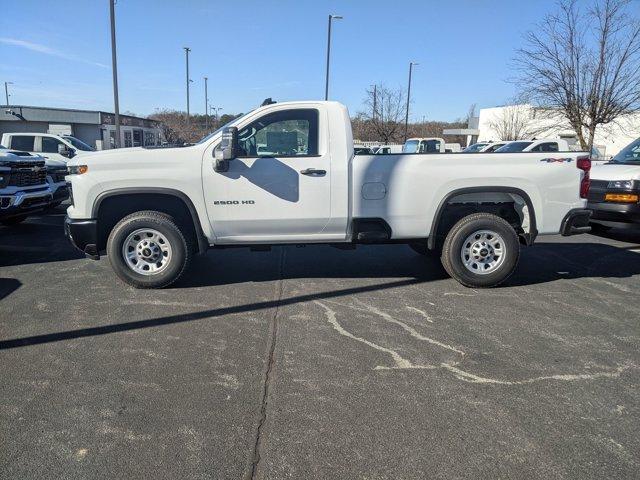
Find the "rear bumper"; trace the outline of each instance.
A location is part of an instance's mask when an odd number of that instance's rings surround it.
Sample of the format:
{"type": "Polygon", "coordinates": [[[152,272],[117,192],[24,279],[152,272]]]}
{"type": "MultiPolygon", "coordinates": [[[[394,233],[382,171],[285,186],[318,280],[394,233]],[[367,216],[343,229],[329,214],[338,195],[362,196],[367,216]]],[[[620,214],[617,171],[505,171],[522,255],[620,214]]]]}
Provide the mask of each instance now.
{"type": "Polygon", "coordinates": [[[640,204],[628,204],[595,202],[588,204],[588,208],[592,210],[593,214],[591,220],[598,223],[609,224],[634,224],[640,226],[640,204]]]}
{"type": "Polygon", "coordinates": [[[560,232],[561,235],[566,236],[587,233],[591,232],[591,227],[589,225],[589,221],[592,214],[592,211],[588,209],[574,209],[569,211],[562,221],[560,232]]]}
{"type": "Polygon", "coordinates": [[[85,219],[79,220],[66,217],[65,219],[64,226],[65,234],[74,246],[91,258],[95,260],[100,259],[97,244],[97,221],[93,219],[85,219]]]}
{"type": "Polygon", "coordinates": [[[34,212],[42,210],[50,204],[53,198],[51,188],[47,187],[31,191],[21,191],[8,195],[4,195],[0,194],[0,218],[7,218],[34,212]]]}

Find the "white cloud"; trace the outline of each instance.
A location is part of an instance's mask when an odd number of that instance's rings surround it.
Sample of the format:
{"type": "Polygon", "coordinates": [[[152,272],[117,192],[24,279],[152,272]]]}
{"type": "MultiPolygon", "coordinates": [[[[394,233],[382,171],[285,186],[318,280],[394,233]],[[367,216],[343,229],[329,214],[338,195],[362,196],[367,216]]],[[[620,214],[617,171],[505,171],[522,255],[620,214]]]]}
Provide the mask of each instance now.
{"type": "Polygon", "coordinates": [[[28,50],[73,61],[95,66],[102,68],[109,68],[109,66],[105,64],[85,59],[72,54],[70,54],[53,49],[47,46],[23,40],[4,37],[0,37],[0,43],[14,46],[24,48],[28,50]]]}

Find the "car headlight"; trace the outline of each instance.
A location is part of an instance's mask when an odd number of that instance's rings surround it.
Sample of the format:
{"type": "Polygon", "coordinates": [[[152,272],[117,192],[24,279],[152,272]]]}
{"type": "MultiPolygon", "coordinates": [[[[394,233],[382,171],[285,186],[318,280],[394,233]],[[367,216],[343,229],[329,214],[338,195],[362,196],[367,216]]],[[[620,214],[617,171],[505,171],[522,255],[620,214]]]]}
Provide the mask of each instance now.
{"type": "Polygon", "coordinates": [[[632,180],[616,180],[614,181],[609,181],[608,184],[607,188],[624,189],[633,189],[634,185],[634,181],[632,180]]]}
{"type": "Polygon", "coordinates": [[[68,175],[80,175],[85,173],[89,170],[87,165],[73,165],[71,166],[67,166],[67,169],[68,175]]]}

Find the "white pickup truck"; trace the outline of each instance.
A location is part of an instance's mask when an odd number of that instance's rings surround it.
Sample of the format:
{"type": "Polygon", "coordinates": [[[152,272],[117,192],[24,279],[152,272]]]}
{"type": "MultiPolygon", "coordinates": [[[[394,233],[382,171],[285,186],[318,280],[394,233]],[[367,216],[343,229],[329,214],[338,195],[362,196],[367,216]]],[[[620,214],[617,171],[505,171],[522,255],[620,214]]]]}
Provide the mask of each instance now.
{"type": "Polygon", "coordinates": [[[323,243],[349,249],[363,243],[406,243],[420,253],[439,252],[446,271],[465,286],[488,287],[497,285],[511,275],[517,265],[521,243],[531,245],[538,234],[574,234],[588,231],[589,211],[585,209],[590,159],[577,152],[497,154],[402,154],[354,156],[351,123],[347,109],[339,103],[310,101],[269,104],[246,114],[192,146],[177,148],[131,148],[83,154],[67,162],[73,197],[64,226],[71,241],[93,259],[106,252],[117,275],[136,288],[155,288],[170,285],[185,272],[193,254],[216,248],[242,245],[264,250],[270,245],[323,243]],[[270,154],[260,155],[258,146],[263,146],[270,154]]]}

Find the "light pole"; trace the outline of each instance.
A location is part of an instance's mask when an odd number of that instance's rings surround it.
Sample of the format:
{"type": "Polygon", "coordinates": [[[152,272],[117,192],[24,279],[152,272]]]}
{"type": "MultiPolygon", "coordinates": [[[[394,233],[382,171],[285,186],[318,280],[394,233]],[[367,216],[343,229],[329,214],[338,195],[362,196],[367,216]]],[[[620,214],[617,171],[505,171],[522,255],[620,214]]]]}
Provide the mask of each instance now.
{"type": "Polygon", "coordinates": [[[205,126],[207,130],[209,125],[208,110],[207,105],[208,107],[208,96],[207,85],[208,77],[204,77],[205,97],[205,126]]]}
{"type": "Polygon", "coordinates": [[[114,92],[114,114],[115,118],[114,122],[115,130],[115,148],[119,148],[120,144],[120,129],[119,106],[118,88],[117,65],[116,43],[115,20],[115,0],[110,0],[110,19],[111,39],[112,61],[113,88],[114,92]]]}
{"type": "Polygon", "coordinates": [[[377,103],[377,86],[376,84],[370,86],[373,86],[373,106],[372,119],[374,120],[376,119],[377,103]]]}
{"type": "Polygon", "coordinates": [[[8,92],[8,85],[13,85],[13,82],[6,82],[6,81],[4,82],[6,101],[6,106],[9,106],[9,96],[10,96],[8,92]]]}
{"type": "Polygon", "coordinates": [[[325,96],[325,100],[328,100],[329,82],[330,58],[331,41],[331,37],[332,19],[341,19],[344,17],[337,15],[329,15],[328,20],[327,48],[326,69],[326,75],[325,96]]]}
{"type": "Polygon", "coordinates": [[[189,93],[190,83],[191,81],[189,77],[189,52],[192,50],[188,47],[182,47],[185,51],[186,59],[186,85],[187,119],[187,123],[190,123],[190,114],[189,93]]]}
{"type": "Polygon", "coordinates": [[[420,65],[415,62],[410,62],[409,67],[409,71],[408,88],[406,108],[405,125],[404,139],[407,140],[408,127],[409,109],[410,101],[411,85],[412,73],[412,69],[414,65],[420,65]]]}
{"type": "Polygon", "coordinates": [[[213,116],[214,124],[215,126],[215,123],[218,119],[218,114],[217,112],[223,108],[221,107],[216,107],[209,105],[209,111],[213,111],[213,116]]]}

